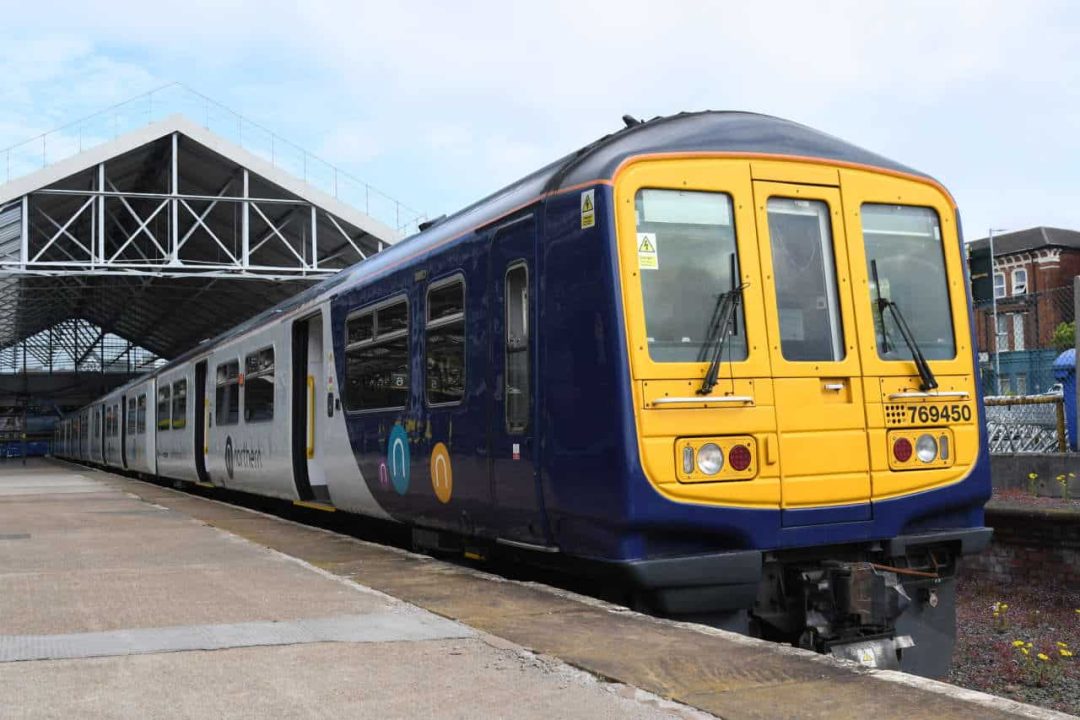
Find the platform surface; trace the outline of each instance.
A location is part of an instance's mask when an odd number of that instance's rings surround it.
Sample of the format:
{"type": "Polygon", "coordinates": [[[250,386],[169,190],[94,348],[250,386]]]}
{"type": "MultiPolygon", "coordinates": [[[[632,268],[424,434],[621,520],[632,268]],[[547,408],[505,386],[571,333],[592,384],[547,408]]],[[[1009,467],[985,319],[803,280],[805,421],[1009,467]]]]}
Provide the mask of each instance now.
{"type": "Polygon", "coordinates": [[[532,583],[520,583],[132,479],[61,462],[0,463],[0,718],[82,717],[483,718],[841,718],[1053,718],[1061,715],[895,673],[873,673],[825,658],[705,628],[660,620],[532,583]]]}

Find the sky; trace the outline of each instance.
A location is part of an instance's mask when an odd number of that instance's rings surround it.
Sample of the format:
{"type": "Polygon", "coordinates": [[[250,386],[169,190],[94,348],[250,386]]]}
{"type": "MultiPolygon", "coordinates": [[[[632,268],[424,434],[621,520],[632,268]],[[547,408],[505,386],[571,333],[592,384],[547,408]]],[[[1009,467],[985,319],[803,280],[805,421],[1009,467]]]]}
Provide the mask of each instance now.
{"type": "Polygon", "coordinates": [[[1007,230],[1043,225],[1080,229],[1080,54],[1076,50],[1080,5],[1067,2],[872,2],[746,2],[651,0],[518,2],[376,2],[192,0],[179,4],[111,0],[107,3],[23,2],[5,9],[5,41],[0,49],[0,149],[171,82],[183,83],[432,217],[457,209],[620,126],[624,112],[643,118],[701,109],[758,111],[802,122],[932,175],[948,187],[959,204],[967,239],[985,236],[988,228],[1007,230]]]}

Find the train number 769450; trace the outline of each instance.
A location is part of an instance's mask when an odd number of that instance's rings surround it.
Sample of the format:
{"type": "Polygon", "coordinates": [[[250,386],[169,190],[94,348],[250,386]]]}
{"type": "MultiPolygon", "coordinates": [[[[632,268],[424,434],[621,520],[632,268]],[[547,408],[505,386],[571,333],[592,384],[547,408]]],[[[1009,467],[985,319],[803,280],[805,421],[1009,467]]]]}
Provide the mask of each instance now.
{"type": "Polygon", "coordinates": [[[922,404],[910,406],[906,409],[910,414],[908,419],[910,424],[920,424],[946,422],[958,423],[971,421],[972,413],[970,406],[963,404],[922,404]]]}

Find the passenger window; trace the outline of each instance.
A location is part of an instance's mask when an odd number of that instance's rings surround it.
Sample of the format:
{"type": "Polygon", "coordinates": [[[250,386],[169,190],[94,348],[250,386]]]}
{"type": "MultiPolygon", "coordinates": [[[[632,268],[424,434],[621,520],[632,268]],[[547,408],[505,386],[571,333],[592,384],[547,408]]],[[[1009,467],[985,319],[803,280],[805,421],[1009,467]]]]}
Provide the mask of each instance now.
{"type": "Polygon", "coordinates": [[[236,425],[239,420],[239,361],[232,361],[217,366],[216,371],[215,419],[218,426],[236,425]]]}
{"type": "Polygon", "coordinates": [[[427,296],[426,336],[425,353],[426,383],[426,397],[429,404],[450,403],[460,401],[465,395],[465,288],[463,280],[458,279],[446,284],[439,285],[429,289],[427,296]]]}
{"type": "Polygon", "coordinates": [[[272,347],[268,347],[246,356],[245,362],[244,397],[244,413],[246,422],[256,422],[272,420],[274,411],[275,374],[274,369],[274,351],[272,347]]]}
{"type": "Polygon", "coordinates": [[[402,299],[379,308],[360,313],[346,320],[346,336],[349,341],[346,347],[346,407],[349,411],[402,408],[408,402],[409,386],[408,303],[402,299]]]}
{"type": "Polygon", "coordinates": [[[169,385],[166,384],[158,389],[157,416],[157,426],[158,430],[168,430],[170,427],[170,403],[171,393],[169,385]]]}
{"type": "Polygon", "coordinates": [[[528,426],[530,406],[529,325],[528,271],[526,265],[516,265],[508,270],[505,280],[505,309],[506,313],[505,332],[505,416],[507,430],[512,433],[523,432],[528,426]]]}
{"type": "Polygon", "coordinates": [[[771,197],[767,203],[767,214],[779,319],[781,351],[787,361],[839,361],[845,358],[844,338],[840,316],[829,207],[824,201],[771,197]]]}
{"type": "Polygon", "coordinates": [[[173,383],[172,416],[172,428],[178,429],[186,427],[186,391],[187,387],[186,378],[173,383]]]}
{"type": "Polygon", "coordinates": [[[127,408],[127,426],[126,435],[134,435],[136,432],[136,422],[137,418],[136,403],[136,399],[133,397],[128,399],[127,408]]]}
{"type": "Polygon", "coordinates": [[[136,422],[136,432],[139,434],[146,434],[146,413],[147,399],[146,394],[140,394],[137,399],[136,422]]]}

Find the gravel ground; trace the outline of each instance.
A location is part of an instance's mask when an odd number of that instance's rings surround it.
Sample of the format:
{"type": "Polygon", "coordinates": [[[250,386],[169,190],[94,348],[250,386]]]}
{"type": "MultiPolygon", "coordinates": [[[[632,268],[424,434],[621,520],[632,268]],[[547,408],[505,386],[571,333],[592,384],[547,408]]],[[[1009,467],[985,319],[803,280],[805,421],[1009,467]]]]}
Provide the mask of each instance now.
{"type": "MultiPolygon", "coordinates": [[[[1032,587],[1022,585],[1004,586],[981,579],[968,577],[958,580],[957,643],[949,681],[958,685],[1065,712],[1080,715],[1080,588],[1061,585],[1032,587]],[[1040,652],[1048,660],[1040,660],[1040,652]]],[[[991,502],[1008,506],[1023,505],[1067,509],[1080,508],[1080,502],[1009,493],[991,502]]]]}

